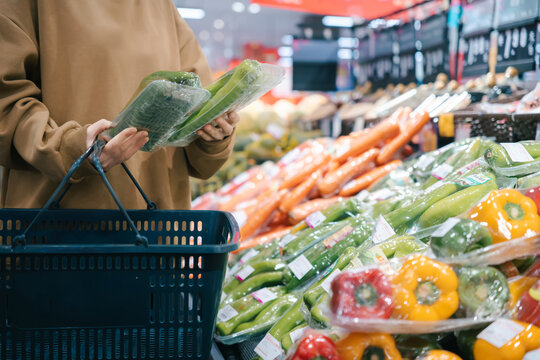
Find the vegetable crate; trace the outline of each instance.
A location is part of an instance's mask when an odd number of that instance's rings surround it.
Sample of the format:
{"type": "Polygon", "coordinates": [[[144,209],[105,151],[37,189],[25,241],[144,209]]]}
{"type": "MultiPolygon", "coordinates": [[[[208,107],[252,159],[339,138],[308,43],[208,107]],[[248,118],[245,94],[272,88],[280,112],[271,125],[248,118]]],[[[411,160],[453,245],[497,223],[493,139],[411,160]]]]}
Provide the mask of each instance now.
{"type": "Polygon", "coordinates": [[[66,210],[50,207],[51,199],[43,209],[0,209],[0,321],[0,359],[208,359],[221,290],[229,252],[238,248],[238,226],[230,214],[217,211],[123,210],[66,210]]]}

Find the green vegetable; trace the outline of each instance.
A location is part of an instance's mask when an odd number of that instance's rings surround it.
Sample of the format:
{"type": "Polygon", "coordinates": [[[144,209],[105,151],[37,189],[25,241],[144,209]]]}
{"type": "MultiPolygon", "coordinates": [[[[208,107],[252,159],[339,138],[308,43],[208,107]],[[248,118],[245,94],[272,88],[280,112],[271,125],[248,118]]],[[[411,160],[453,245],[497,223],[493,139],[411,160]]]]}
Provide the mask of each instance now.
{"type": "Polygon", "coordinates": [[[228,81],[219,78],[218,83],[210,88],[216,93],[195,113],[191,116],[181,125],[177,129],[171,136],[169,140],[175,142],[190,136],[200,128],[228,110],[236,103],[242,100],[247,96],[257,90],[256,83],[261,79],[263,72],[260,63],[254,60],[245,60],[233,70],[232,74],[228,81]]]}
{"type": "MultiPolygon", "coordinates": [[[[336,221],[342,220],[347,217],[363,212],[362,206],[356,198],[352,198],[346,201],[340,201],[320,211],[325,218],[323,222],[318,226],[336,221]]],[[[305,231],[309,228],[305,220],[296,225],[291,229],[291,233],[300,236],[300,231],[305,231]]]]}
{"type": "Polygon", "coordinates": [[[459,270],[458,279],[458,293],[460,301],[464,308],[468,316],[477,316],[484,317],[498,315],[503,311],[510,297],[510,292],[506,278],[503,273],[493,267],[464,267],[459,270]]]}
{"type": "Polygon", "coordinates": [[[409,359],[413,360],[418,358],[418,356],[430,350],[441,349],[441,346],[433,339],[428,336],[424,335],[396,335],[395,338],[397,348],[402,355],[404,359],[409,359]]]}
{"type": "Polygon", "coordinates": [[[434,253],[439,257],[449,257],[456,256],[488,246],[492,244],[492,238],[487,228],[474,221],[466,219],[460,219],[445,235],[440,237],[436,236],[432,236],[430,240],[430,245],[434,253]]]}
{"type": "MultiPolygon", "coordinates": [[[[258,274],[266,272],[277,271],[284,269],[285,263],[280,259],[271,259],[254,263],[251,265],[245,265],[250,266],[254,269],[252,273],[243,280],[244,281],[258,274]]],[[[242,282],[233,276],[224,286],[222,291],[225,293],[228,293],[241,284],[242,282]]],[[[240,267],[239,271],[242,269],[240,267]]]]}
{"type": "MultiPolygon", "coordinates": [[[[231,334],[238,325],[251,320],[257,316],[262,311],[272,303],[269,302],[262,304],[252,296],[249,294],[231,303],[230,306],[239,313],[238,315],[224,322],[218,322],[216,325],[216,330],[220,335],[225,336],[231,334]]],[[[277,286],[268,289],[278,296],[281,296],[285,294],[285,288],[282,286],[277,286]]]]}
{"type": "Polygon", "coordinates": [[[294,328],[289,332],[284,335],[281,340],[281,345],[285,352],[287,352],[294,344],[291,337],[291,333],[297,330],[307,327],[307,324],[308,323],[304,322],[294,328]]]}
{"type": "Polygon", "coordinates": [[[254,331],[258,333],[266,330],[271,327],[272,323],[277,320],[290,308],[298,301],[297,295],[287,294],[271,302],[271,305],[262,310],[252,321],[243,323],[235,328],[234,332],[244,331],[250,329],[254,329],[254,331]]]}
{"type": "Polygon", "coordinates": [[[318,300],[311,309],[311,317],[318,323],[322,326],[324,327],[328,327],[330,323],[329,319],[325,316],[324,312],[322,309],[323,304],[325,304],[327,300],[329,295],[325,292],[318,300]]]}
{"type": "Polygon", "coordinates": [[[396,235],[378,244],[373,247],[380,249],[384,255],[388,258],[395,257],[400,257],[408,255],[415,252],[418,252],[426,248],[426,245],[421,242],[417,240],[412,236],[408,235],[396,235]]]}
{"type": "Polygon", "coordinates": [[[301,311],[302,300],[300,299],[290,308],[286,311],[283,315],[272,327],[268,332],[268,334],[272,335],[276,340],[281,341],[284,335],[288,333],[293,329],[301,324],[305,321],[301,311]]]}
{"type": "Polygon", "coordinates": [[[283,277],[283,272],[280,271],[276,272],[272,272],[262,273],[254,276],[244,281],[238,286],[230,292],[222,302],[220,306],[222,306],[232,302],[252,292],[261,288],[281,284],[283,277]]]}
{"type": "MultiPolygon", "coordinates": [[[[493,143],[485,152],[484,157],[486,161],[490,166],[499,167],[510,167],[524,163],[513,162],[504,147],[498,144],[493,143]]],[[[531,156],[535,159],[540,157],[540,142],[536,141],[523,141],[519,142],[531,156]]]]}
{"type": "Polygon", "coordinates": [[[497,186],[494,175],[490,173],[483,174],[490,178],[490,180],[482,184],[467,187],[431,205],[418,219],[418,225],[421,227],[428,227],[443,223],[445,221],[449,218],[462,214],[473,206],[492,190],[497,190],[497,186]]]}

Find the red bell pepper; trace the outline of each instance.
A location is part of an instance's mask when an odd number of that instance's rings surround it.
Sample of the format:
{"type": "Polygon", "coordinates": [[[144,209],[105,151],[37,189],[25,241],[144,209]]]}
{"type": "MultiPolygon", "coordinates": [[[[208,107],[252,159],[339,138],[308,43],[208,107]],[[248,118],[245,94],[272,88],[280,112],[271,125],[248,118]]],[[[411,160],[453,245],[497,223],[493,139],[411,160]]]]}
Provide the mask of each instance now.
{"type": "Polygon", "coordinates": [[[359,272],[351,273],[344,273],[337,276],[332,283],[332,288],[333,294],[330,305],[332,310],[335,314],[347,317],[360,318],[377,318],[386,319],[390,317],[393,311],[392,288],[391,283],[381,270],[374,268],[369,268],[359,272]]]}
{"type": "Polygon", "coordinates": [[[537,188],[533,188],[526,190],[527,191],[523,194],[530,198],[534,201],[537,207],[537,211],[540,216],[540,187],[535,187],[537,188]]]}
{"type": "Polygon", "coordinates": [[[300,342],[292,360],[341,360],[341,359],[337,351],[335,343],[329,338],[319,333],[311,333],[300,342]]]}
{"type": "Polygon", "coordinates": [[[518,320],[540,326],[540,281],[539,279],[528,291],[524,292],[517,304],[517,316],[518,320]]]}

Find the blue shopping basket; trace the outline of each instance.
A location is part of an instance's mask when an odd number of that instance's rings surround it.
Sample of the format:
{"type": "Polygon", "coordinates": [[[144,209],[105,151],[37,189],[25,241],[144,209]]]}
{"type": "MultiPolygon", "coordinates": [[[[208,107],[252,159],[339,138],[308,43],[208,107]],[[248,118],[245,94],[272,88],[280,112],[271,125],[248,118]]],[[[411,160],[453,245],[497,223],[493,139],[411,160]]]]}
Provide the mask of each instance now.
{"type": "Polygon", "coordinates": [[[210,352],[217,311],[229,252],[238,249],[239,226],[230,214],[216,211],[183,211],[157,210],[124,166],[148,204],[148,210],[125,210],[117,199],[98,161],[100,144],[95,144],[74,165],[43,209],[0,209],[0,321],[0,359],[49,359],[53,360],[118,359],[207,359],[210,352]],[[69,187],[68,179],[88,156],[93,158],[100,175],[119,206],[119,210],[70,210],[58,208],[58,203],[69,187]]]}

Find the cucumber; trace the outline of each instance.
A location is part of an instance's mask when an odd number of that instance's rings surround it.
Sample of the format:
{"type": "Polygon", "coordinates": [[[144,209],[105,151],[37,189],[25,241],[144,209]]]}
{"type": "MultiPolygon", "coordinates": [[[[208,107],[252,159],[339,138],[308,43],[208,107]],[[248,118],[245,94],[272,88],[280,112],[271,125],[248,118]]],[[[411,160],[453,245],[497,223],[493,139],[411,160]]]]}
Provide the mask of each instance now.
{"type": "Polygon", "coordinates": [[[181,145],[187,145],[196,131],[222,114],[230,109],[237,103],[241,101],[248,95],[254,93],[257,89],[256,83],[262,78],[263,71],[260,63],[254,60],[247,59],[237,66],[227,80],[227,76],[223,79],[218,80],[216,84],[211,85],[209,90],[216,91],[214,95],[202,106],[200,110],[190,116],[183,124],[176,128],[176,130],[170,137],[168,142],[181,145]]]}

